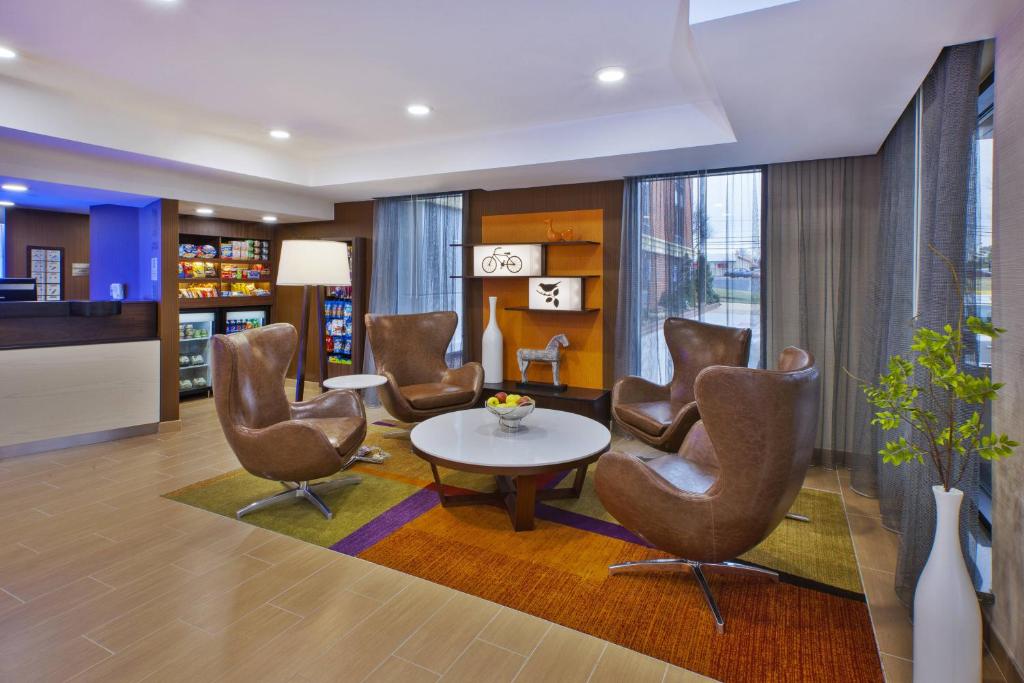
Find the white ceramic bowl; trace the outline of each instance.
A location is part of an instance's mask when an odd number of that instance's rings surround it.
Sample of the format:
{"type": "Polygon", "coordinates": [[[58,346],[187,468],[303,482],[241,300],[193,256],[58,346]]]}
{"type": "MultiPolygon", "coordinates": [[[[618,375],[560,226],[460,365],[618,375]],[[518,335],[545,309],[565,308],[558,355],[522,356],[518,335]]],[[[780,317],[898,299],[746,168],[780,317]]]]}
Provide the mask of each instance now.
{"type": "Polygon", "coordinates": [[[503,431],[514,432],[520,428],[522,420],[533,412],[535,405],[534,401],[530,399],[530,403],[514,406],[495,406],[485,405],[488,411],[498,417],[499,425],[503,431]]]}

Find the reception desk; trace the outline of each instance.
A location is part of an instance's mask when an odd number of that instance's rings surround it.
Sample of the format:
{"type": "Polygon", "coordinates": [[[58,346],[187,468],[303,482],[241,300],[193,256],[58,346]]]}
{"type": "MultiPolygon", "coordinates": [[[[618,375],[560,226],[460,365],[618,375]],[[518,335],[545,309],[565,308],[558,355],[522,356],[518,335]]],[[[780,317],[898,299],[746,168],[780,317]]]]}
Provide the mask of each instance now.
{"type": "Polygon", "coordinates": [[[159,423],[160,355],[156,302],[0,302],[0,457],[8,457],[155,432],[159,423]]]}

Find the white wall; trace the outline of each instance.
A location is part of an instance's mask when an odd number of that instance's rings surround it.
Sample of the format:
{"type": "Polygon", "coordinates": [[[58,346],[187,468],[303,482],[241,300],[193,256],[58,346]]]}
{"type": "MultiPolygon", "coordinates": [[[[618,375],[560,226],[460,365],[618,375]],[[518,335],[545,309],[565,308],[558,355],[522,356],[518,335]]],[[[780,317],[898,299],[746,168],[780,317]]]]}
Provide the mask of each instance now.
{"type": "Polygon", "coordinates": [[[0,447],[158,423],[159,419],[159,340],[137,342],[7,350],[0,351],[0,447]]]}

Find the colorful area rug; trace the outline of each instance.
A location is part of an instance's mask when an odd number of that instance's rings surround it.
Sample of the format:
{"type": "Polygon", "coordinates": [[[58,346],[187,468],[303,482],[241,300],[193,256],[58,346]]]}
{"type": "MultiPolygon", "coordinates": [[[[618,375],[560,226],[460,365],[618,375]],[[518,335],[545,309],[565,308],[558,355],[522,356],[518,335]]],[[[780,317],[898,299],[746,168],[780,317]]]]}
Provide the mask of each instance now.
{"type": "MultiPolygon", "coordinates": [[[[441,508],[428,465],[413,454],[408,440],[385,437],[386,427],[372,426],[366,444],[383,448],[392,455],[383,465],[360,464],[348,471],[364,476],[360,486],[342,488],[324,497],[336,515],[328,522],[310,505],[287,503],[247,515],[246,522],[386,566],[547,619],[722,681],[883,681],[882,673],[840,495],[808,489],[802,489],[792,511],[811,517],[811,524],[788,520],[742,560],[781,572],[781,583],[717,576],[709,578],[726,621],[726,632],[718,635],[697,584],[684,575],[607,575],[608,564],[664,556],[618,524],[603,509],[594,492],[591,472],[581,498],[539,503],[535,531],[515,534],[505,511],[497,506],[441,508]]],[[[165,494],[169,498],[227,516],[249,502],[280,491],[280,485],[238,470],[165,494]]],[[[483,475],[443,471],[443,483],[451,493],[494,490],[494,479],[483,475]]],[[[542,485],[557,486],[564,475],[554,475],[542,485]]]]}

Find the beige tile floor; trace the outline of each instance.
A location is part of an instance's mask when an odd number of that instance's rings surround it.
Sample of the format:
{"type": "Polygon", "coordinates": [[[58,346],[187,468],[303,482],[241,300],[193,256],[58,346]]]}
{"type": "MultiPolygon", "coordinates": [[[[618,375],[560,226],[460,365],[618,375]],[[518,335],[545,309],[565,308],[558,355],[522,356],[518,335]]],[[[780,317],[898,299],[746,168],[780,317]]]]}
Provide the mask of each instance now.
{"type": "MultiPolygon", "coordinates": [[[[0,461],[0,680],[5,681],[359,681],[621,681],[681,683],[708,679],[606,642],[448,588],[161,498],[162,493],[238,467],[224,441],[210,401],[192,401],[182,405],[183,430],[0,461]]],[[[844,475],[814,468],[806,485],[843,493],[888,681],[911,680],[910,624],[891,587],[896,543],[880,525],[876,504],[849,491],[844,475]]],[[[1003,680],[989,656],[986,661],[986,682],[1003,680]]],[[[636,451],[636,441],[619,445],[636,451]]]]}

